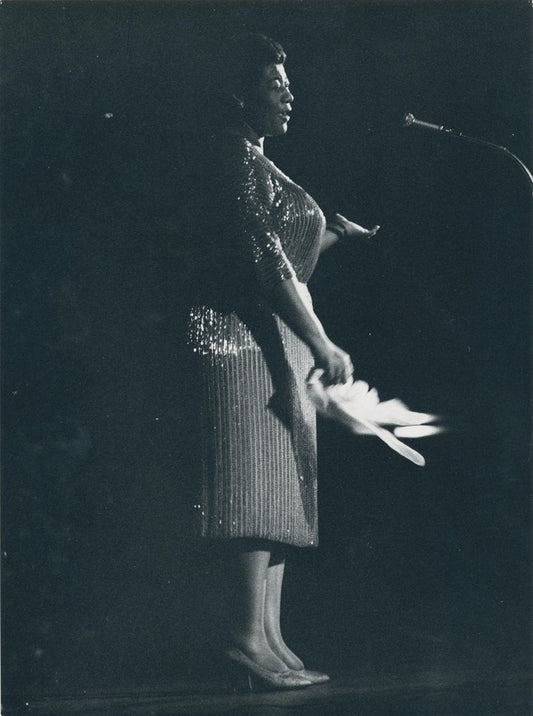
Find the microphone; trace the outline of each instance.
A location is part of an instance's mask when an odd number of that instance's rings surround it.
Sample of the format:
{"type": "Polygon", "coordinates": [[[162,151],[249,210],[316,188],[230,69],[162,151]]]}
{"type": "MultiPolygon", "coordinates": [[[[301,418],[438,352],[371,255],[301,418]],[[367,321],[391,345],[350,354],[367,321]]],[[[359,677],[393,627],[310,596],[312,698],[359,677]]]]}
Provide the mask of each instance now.
{"type": "Polygon", "coordinates": [[[416,119],[412,113],[408,113],[404,115],[403,122],[403,126],[406,127],[412,126],[432,131],[440,131],[438,132],[447,131],[449,132],[453,130],[446,130],[443,125],[438,125],[424,121],[416,119]]]}

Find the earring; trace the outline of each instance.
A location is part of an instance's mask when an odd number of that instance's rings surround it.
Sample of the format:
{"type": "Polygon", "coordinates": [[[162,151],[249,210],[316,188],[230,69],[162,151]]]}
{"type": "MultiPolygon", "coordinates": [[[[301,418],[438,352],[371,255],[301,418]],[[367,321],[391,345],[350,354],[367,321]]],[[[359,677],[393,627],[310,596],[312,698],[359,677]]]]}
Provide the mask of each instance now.
{"type": "Polygon", "coordinates": [[[244,104],[243,100],[240,99],[234,94],[231,95],[241,110],[242,109],[244,108],[244,104]]]}

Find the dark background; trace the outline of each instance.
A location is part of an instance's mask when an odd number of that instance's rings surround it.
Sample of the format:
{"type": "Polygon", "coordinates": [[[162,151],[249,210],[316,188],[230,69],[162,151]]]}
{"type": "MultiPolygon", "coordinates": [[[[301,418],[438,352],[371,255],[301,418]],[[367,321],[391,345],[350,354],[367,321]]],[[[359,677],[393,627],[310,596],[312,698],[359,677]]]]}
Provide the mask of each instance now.
{"type": "Polygon", "coordinates": [[[157,686],[192,675],[211,647],[210,615],[215,605],[204,586],[214,580],[215,564],[186,540],[184,498],[191,435],[179,401],[184,377],[178,356],[180,252],[189,236],[185,209],[194,195],[197,150],[205,130],[203,92],[213,71],[210,49],[220,38],[241,29],[262,31],[280,40],[288,53],[287,69],[296,99],[288,136],[267,142],[266,153],[324,206],[382,230],[371,244],[334,249],[324,257],[311,283],[316,307],[332,339],[351,351],[357,375],[377,386],[383,398],[400,396],[414,409],[442,413],[450,432],[418,443],[428,466],[416,468],[374,439],[354,437],[331,425],[320,423],[321,548],[296,554],[288,566],[284,613],[287,641],[314,665],[362,675],[481,670],[486,674],[516,672],[529,667],[530,527],[529,521],[530,195],[527,179],[508,157],[443,136],[401,126],[405,112],[504,145],[530,164],[531,12],[529,2],[465,3],[159,3],[3,3],[3,26],[3,529],[4,691],[44,693],[157,686]]]}

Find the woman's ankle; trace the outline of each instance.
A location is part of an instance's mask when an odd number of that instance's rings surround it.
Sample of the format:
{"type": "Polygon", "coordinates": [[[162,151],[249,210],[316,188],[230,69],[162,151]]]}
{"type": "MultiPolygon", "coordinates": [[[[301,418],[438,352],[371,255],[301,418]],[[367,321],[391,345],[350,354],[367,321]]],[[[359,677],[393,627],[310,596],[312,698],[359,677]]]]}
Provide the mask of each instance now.
{"type": "Polygon", "coordinates": [[[285,643],[282,637],[275,638],[271,635],[267,634],[267,639],[270,647],[274,654],[284,662],[289,669],[296,670],[301,670],[305,668],[304,664],[285,643]]]}
{"type": "Polygon", "coordinates": [[[237,648],[243,652],[248,657],[265,668],[274,671],[282,671],[287,669],[285,662],[277,653],[273,651],[265,635],[245,633],[237,631],[231,631],[229,634],[228,644],[237,648]]]}

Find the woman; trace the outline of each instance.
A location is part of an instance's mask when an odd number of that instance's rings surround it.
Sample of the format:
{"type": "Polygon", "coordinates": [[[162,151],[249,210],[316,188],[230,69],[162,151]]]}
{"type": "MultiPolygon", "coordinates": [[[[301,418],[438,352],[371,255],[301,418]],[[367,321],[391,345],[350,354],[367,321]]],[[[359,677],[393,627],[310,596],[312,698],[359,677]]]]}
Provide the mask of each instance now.
{"type": "Polygon", "coordinates": [[[306,378],[313,367],[323,368],[325,382],[344,383],[354,372],[349,355],[330,340],[315,313],[306,285],[321,252],[343,238],[372,236],[379,227],[369,231],[337,214],[329,224],[313,199],[263,155],[264,138],[286,134],[294,100],[284,65],[286,56],[280,44],[262,35],[250,34],[229,43],[221,68],[222,92],[232,102],[231,118],[221,130],[216,147],[205,147],[210,160],[208,202],[210,219],[195,247],[195,256],[189,277],[195,297],[189,313],[188,343],[193,355],[201,471],[201,494],[195,505],[199,534],[219,541],[233,588],[228,624],[227,663],[271,688],[296,688],[327,680],[327,675],[309,671],[284,642],[280,628],[280,604],[287,546],[306,547],[317,546],[316,453],[315,412],[306,395],[306,378]]]}

